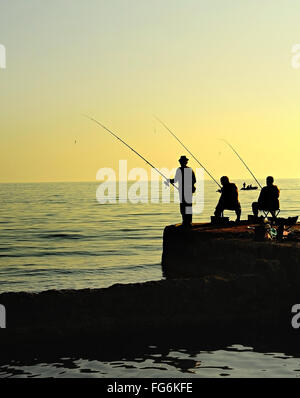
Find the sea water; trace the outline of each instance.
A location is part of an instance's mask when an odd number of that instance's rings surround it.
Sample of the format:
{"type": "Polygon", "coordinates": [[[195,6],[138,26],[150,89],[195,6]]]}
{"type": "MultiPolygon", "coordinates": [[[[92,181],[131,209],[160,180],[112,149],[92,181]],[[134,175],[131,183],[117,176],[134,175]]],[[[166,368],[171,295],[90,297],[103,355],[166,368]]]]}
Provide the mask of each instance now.
{"type": "MultiPolygon", "coordinates": [[[[52,289],[72,289],[108,287],[116,283],[138,282],[162,279],[161,264],[163,227],[181,221],[178,203],[118,203],[99,204],[96,199],[97,182],[72,183],[20,183],[0,184],[0,292],[37,291],[52,289]]],[[[140,358],[118,358],[114,361],[105,361],[92,358],[58,358],[47,363],[40,363],[38,358],[27,364],[14,362],[0,366],[0,376],[58,376],[140,377],[221,376],[300,376],[300,361],[298,354],[279,352],[256,352],[255,347],[245,347],[241,345],[230,345],[221,349],[201,350],[201,346],[192,349],[182,346],[168,349],[168,353],[162,353],[157,347],[145,349],[140,358]]],[[[300,179],[283,179],[275,181],[281,191],[281,217],[298,216],[300,207],[300,179]]],[[[216,185],[210,181],[204,181],[204,209],[202,213],[194,215],[193,222],[208,222],[219,197],[216,185]]],[[[259,195],[258,191],[239,191],[243,219],[251,212],[251,204],[259,195]]],[[[235,220],[234,212],[226,211],[225,215],[235,220]]],[[[244,181],[235,181],[240,188],[244,181]]]]}

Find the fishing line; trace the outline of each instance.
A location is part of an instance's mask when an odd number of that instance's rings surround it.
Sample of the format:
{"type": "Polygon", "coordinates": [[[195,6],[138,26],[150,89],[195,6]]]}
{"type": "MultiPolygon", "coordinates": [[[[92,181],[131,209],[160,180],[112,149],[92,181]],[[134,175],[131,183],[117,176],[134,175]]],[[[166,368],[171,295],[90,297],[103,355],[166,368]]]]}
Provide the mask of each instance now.
{"type": "Polygon", "coordinates": [[[223,188],[221,186],[211,174],[204,166],[191,152],[182,142],[169,128],[165,123],[156,116],[154,114],[154,118],[163,125],[168,132],[180,143],[183,147],[193,158],[205,171],[213,181],[217,184],[219,188],[223,188]]]}
{"type": "Polygon", "coordinates": [[[229,146],[242,162],[248,171],[249,171],[251,175],[260,187],[262,190],[262,186],[257,179],[250,169],[238,153],[232,146],[229,142],[224,139],[220,139],[223,141],[229,146]]]}
{"type": "MultiPolygon", "coordinates": [[[[82,115],[85,117],[94,122],[100,126],[105,130],[115,137],[117,139],[126,146],[138,156],[143,160],[165,179],[165,183],[166,181],[168,185],[170,182],[168,178],[158,169],[152,164],[144,157],[117,135],[112,131],[97,120],[93,118],[86,115],[82,115]]],[[[177,190],[179,190],[177,186],[173,183],[171,183],[177,190]]]]}

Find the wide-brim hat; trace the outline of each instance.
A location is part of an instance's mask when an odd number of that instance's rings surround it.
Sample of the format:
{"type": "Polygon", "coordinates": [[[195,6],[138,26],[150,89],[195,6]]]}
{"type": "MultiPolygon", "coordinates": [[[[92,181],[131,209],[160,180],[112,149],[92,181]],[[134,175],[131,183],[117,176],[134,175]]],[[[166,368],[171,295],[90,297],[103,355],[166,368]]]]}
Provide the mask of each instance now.
{"type": "Polygon", "coordinates": [[[180,157],[179,162],[184,161],[188,161],[189,159],[185,156],[184,155],[180,157]]]}

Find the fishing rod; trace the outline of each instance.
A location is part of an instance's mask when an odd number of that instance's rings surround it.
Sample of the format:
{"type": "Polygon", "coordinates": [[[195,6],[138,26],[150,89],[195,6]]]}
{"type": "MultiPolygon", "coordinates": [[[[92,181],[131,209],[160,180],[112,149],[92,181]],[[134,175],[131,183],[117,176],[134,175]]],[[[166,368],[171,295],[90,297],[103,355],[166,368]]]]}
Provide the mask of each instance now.
{"type": "MultiPolygon", "coordinates": [[[[94,122],[100,126],[112,135],[126,146],[143,160],[165,179],[165,183],[168,183],[166,184],[167,186],[170,182],[170,180],[158,169],[153,165],[145,158],[140,154],[133,148],[122,139],[109,129],[101,123],[95,119],[86,115],[82,115],[84,116],[90,120],[94,122]]],[[[178,190],[179,190],[177,186],[173,183],[170,183],[178,190]]]]}
{"type": "Polygon", "coordinates": [[[216,180],[210,173],[200,162],[191,152],[181,141],[168,127],[165,123],[156,116],[154,114],[155,119],[162,124],[169,133],[180,143],[183,147],[194,159],[206,172],[213,181],[217,184],[220,189],[222,189],[221,185],[216,181],[216,180]]]}
{"type": "Polygon", "coordinates": [[[229,142],[224,139],[221,140],[223,141],[229,146],[242,162],[246,168],[250,173],[254,179],[260,187],[262,190],[262,186],[256,178],[250,169],[238,153],[229,142]]]}

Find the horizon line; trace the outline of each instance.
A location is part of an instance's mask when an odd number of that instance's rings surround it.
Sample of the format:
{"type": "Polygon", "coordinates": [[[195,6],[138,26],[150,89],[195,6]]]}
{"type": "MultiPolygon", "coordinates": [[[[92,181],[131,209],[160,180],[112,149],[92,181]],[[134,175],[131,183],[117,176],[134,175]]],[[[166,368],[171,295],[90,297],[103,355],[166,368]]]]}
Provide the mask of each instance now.
{"type": "MultiPolygon", "coordinates": [[[[0,181],[0,184],[39,184],[46,183],[44,184],[51,183],[100,183],[105,181],[97,180],[81,180],[75,181],[69,180],[54,180],[52,181],[0,181]]],[[[289,180],[295,180],[300,179],[300,177],[274,177],[274,180],[280,180],[284,179],[289,180]]],[[[151,180],[116,180],[116,182],[139,182],[137,181],[144,182],[151,182],[151,180]]],[[[234,178],[230,178],[230,181],[234,182],[233,180],[243,181],[247,181],[247,179],[243,178],[236,178],[232,177],[234,178]]],[[[205,183],[206,182],[215,182],[208,178],[204,178],[205,183]]],[[[257,177],[257,179],[261,180],[265,180],[267,178],[265,177],[257,177]]],[[[163,182],[163,180],[158,179],[160,180],[153,180],[156,181],[163,182]]]]}

